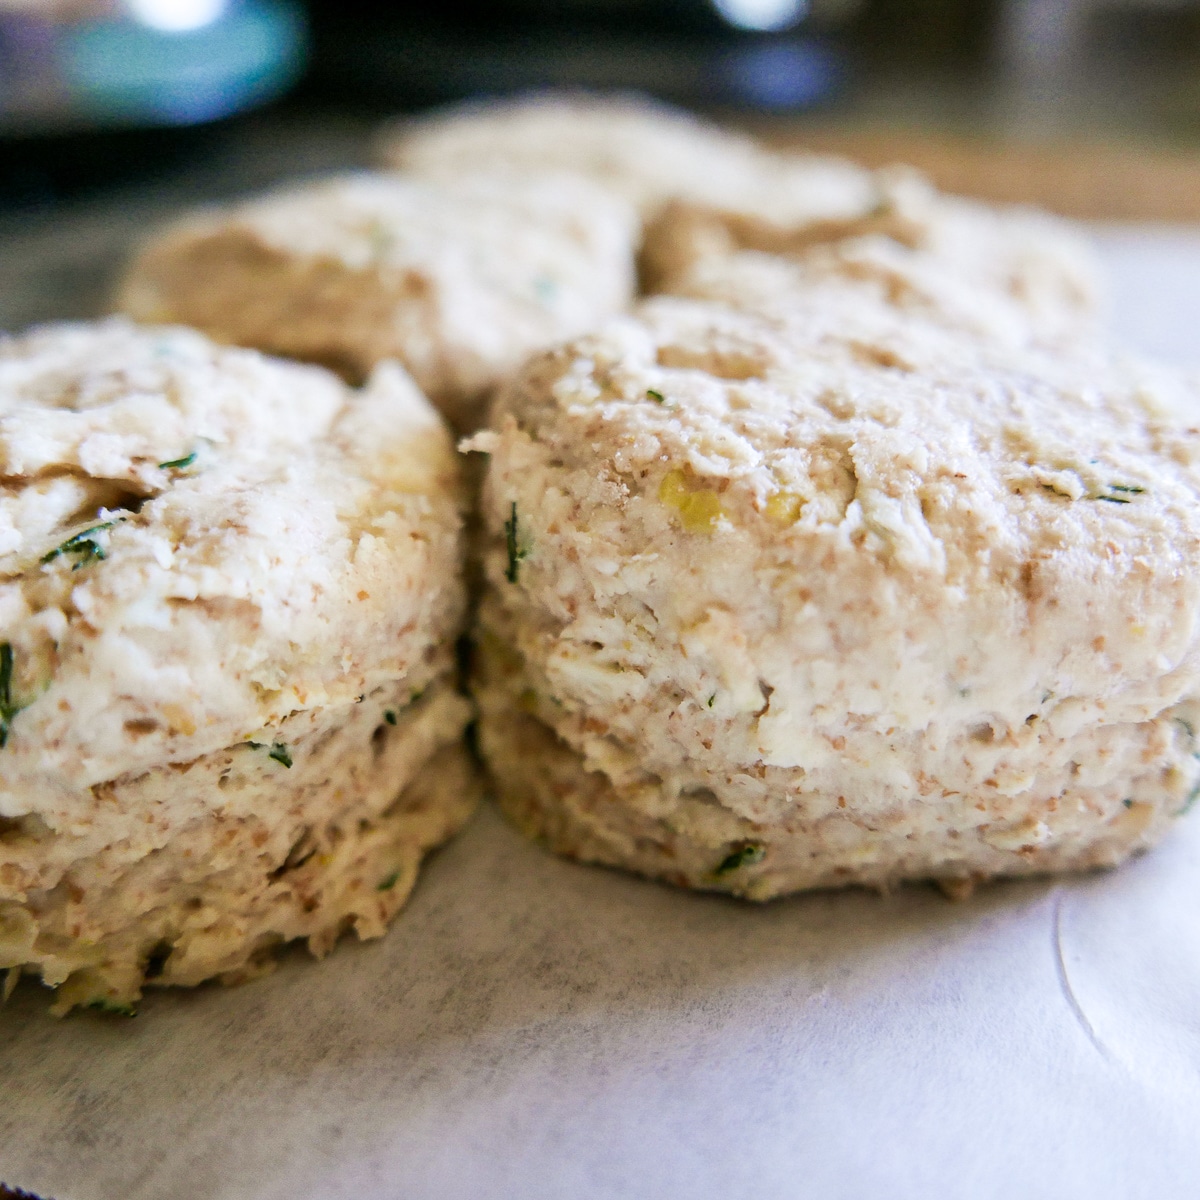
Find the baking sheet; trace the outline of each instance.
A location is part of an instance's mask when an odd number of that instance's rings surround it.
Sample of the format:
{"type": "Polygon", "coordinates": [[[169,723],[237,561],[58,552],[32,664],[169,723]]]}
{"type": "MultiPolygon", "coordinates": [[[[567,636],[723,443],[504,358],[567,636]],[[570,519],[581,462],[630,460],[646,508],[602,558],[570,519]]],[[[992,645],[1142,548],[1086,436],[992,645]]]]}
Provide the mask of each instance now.
{"type": "MultiPolygon", "coordinates": [[[[54,1022],[38,985],[23,983],[0,1018],[0,1179],[63,1200],[197,1200],[623,1197],[1048,1198],[1195,1197],[1200,1171],[1200,813],[1181,820],[1175,837],[1152,854],[1108,876],[996,885],[957,905],[929,889],[816,895],[755,907],[559,861],[521,839],[489,809],[429,864],[410,906],[383,941],[345,945],[321,964],[291,952],[273,976],[244,988],[149,994],[134,1021],[87,1013],[54,1022]]],[[[1200,231],[1107,227],[1098,234],[1118,276],[1116,318],[1126,336],[1176,360],[1200,363],[1200,231]]]]}

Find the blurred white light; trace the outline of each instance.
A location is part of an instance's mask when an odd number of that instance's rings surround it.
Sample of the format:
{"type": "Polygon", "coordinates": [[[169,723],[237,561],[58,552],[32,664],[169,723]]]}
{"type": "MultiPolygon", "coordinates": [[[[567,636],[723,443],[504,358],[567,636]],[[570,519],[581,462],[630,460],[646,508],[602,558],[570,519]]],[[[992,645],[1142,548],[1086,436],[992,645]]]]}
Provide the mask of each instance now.
{"type": "Polygon", "coordinates": [[[227,0],[125,0],[125,5],[131,16],[143,25],[164,32],[184,32],[201,28],[213,23],[221,17],[227,5],[227,0]]]}
{"type": "Polygon", "coordinates": [[[718,12],[729,24],[742,29],[761,31],[773,31],[785,29],[797,23],[807,12],[809,0],[712,0],[718,12]]]}

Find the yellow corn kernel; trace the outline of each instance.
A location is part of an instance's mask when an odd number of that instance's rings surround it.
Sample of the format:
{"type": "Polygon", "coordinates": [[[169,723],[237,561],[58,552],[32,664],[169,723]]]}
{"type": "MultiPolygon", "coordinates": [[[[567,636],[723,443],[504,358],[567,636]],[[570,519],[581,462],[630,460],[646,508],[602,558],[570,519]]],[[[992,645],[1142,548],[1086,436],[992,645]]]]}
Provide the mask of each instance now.
{"type": "Polygon", "coordinates": [[[721,504],[718,494],[710,489],[691,490],[688,486],[685,474],[680,470],[673,470],[664,477],[659,489],[659,499],[679,511],[683,527],[689,531],[711,533],[722,514],[721,504]]]}
{"type": "Polygon", "coordinates": [[[163,713],[169,723],[172,732],[179,733],[189,737],[195,733],[197,727],[193,718],[188,709],[181,705],[172,703],[163,705],[163,713]]]}
{"type": "Polygon", "coordinates": [[[765,515],[773,522],[782,526],[789,526],[799,519],[805,502],[802,496],[788,491],[777,491],[767,501],[765,507],[765,515]]]}
{"type": "Polygon", "coordinates": [[[663,479],[658,492],[660,501],[679,508],[686,500],[689,493],[686,486],[684,473],[680,470],[671,470],[663,479]]]}

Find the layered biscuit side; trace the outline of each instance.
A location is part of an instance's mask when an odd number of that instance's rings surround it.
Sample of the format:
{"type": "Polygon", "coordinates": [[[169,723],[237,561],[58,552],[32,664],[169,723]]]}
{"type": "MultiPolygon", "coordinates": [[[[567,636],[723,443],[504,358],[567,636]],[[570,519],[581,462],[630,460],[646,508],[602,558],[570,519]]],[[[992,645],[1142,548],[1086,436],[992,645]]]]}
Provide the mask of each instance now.
{"type": "Polygon", "coordinates": [[[382,368],[357,392],[323,371],[217,347],[193,331],[113,323],[52,327],[0,343],[0,546],[0,966],[58,986],[57,1011],[82,1003],[123,1009],[136,1001],[144,982],[192,984],[213,976],[230,980],[267,965],[272,947],[301,936],[321,954],[347,929],[375,937],[411,889],[421,855],[463,824],[477,791],[460,743],[470,706],[457,694],[454,646],[466,608],[461,569],[462,487],[447,429],[399,368],[382,368]]]}

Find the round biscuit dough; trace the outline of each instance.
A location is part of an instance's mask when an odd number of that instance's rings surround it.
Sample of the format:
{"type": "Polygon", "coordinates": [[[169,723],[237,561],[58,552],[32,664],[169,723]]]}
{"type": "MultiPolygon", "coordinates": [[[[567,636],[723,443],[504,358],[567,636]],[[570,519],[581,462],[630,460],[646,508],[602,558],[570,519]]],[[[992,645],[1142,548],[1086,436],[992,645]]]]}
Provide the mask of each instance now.
{"type": "Polygon", "coordinates": [[[151,238],[136,256],[118,290],[117,307],[141,321],[190,324],[218,340],[325,364],[357,383],[382,359],[397,358],[458,429],[475,428],[487,391],[531,353],[580,333],[627,304],[633,294],[636,218],[627,204],[578,176],[510,171],[474,172],[444,183],[392,175],[357,175],[295,186],[241,204],[193,214],[151,238]]]}
{"type": "Polygon", "coordinates": [[[805,206],[788,199],[786,159],[780,156],[779,185],[765,180],[746,203],[721,205],[683,196],[667,207],[645,232],[641,264],[650,291],[699,295],[693,281],[709,264],[746,250],[782,257],[791,273],[791,286],[808,286],[830,276],[867,279],[904,304],[913,290],[925,293],[927,306],[968,323],[981,321],[983,308],[1009,310],[991,322],[1024,324],[1032,340],[1053,344],[1096,333],[1107,306],[1105,276],[1097,254],[1085,237],[1068,223],[1033,209],[994,206],[939,192],[919,174],[904,167],[875,172],[873,205],[841,218],[815,222],[805,206]]]}
{"type": "Polygon", "coordinates": [[[814,155],[779,155],[769,152],[752,137],[705,121],[682,110],[635,96],[545,93],[499,102],[474,103],[394,124],[381,138],[380,158],[389,166],[437,178],[452,178],[464,172],[484,168],[569,171],[582,175],[632,203],[646,221],[654,221],[670,201],[678,199],[720,208],[746,208],[813,224],[863,219],[880,202],[874,174],[847,161],[814,155]]]}
{"type": "Polygon", "coordinates": [[[737,309],[769,315],[790,309],[809,310],[816,303],[834,302],[841,309],[853,304],[857,295],[870,307],[888,306],[972,338],[984,338],[1012,347],[1071,351],[1079,344],[1094,339],[1095,327],[1071,307],[1045,308],[1035,312],[1022,300],[1001,287],[983,286],[949,267],[946,261],[912,249],[878,234],[822,244],[800,258],[747,250],[697,258],[670,284],[671,295],[721,303],[737,309]]]}
{"type": "Polygon", "coordinates": [[[666,297],[530,364],[500,397],[490,428],[469,445],[490,455],[483,502],[489,540],[475,682],[482,747],[506,811],[561,852],[681,883],[760,899],[804,888],[933,878],[959,890],[982,878],[1111,865],[1159,839],[1200,787],[1196,734],[1200,726],[1200,439],[1179,411],[1200,399],[1197,381],[1093,351],[1069,359],[960,336],[882,303],[814,290],[809,307],[768,316],[666,297]]]}
{"type": "Polygon", "coordinates": [[[161,984],[245,973],[277,942],[303,936],[321,952],[348,926],[374,937],[408,892],[421,855],[465,821],[475,794],[467,769],[453,760],[470,708],[456,692],[454,646],[466,606],[461,573],[462,486],[448,430],[405,374],[387,365],[357,393],[323,370],[218,347],[191,329],[137,327],[118,319],[92,325],[54,326],[0,341],[0,965],[60,985],[58,1010],[83,1002],[123,1009],[135,1001],[148,971],[161,984]]]}

